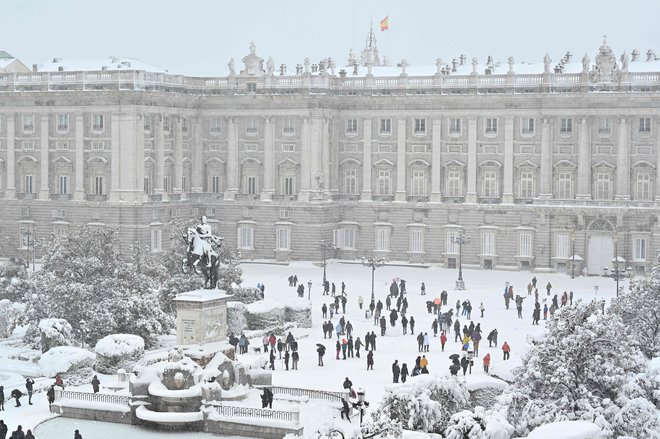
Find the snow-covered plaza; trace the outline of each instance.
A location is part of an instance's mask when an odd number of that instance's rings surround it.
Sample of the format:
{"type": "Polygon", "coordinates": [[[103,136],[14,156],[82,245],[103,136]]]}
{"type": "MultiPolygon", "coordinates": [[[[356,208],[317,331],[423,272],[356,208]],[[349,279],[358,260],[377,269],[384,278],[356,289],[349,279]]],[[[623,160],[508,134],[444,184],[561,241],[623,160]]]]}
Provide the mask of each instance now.
{"type": "MultiPolygon", "coordinates": [[[[418,355],[426,355],[429,375],[449,376],[450,354],[461,354],[462,343],[454,340],[453,329],[446,332],[448,340],[443,353],[439,337],[433,337],[432,323],[437,316],[428,312],[427,301],[435,301],[443,290],[448,290],[448,305],[441,308],[440,313],[455,307],[457,301],[469,300],[473,307],[471,318],[458,313],[461,328],[471,323],[480,324],[484,337],[470,372],[465,378],[460,370],[458,379],[466,381],[468,389],[488,385],[496,387],[504,384],[483,372],[482,359],[488,352],[492,358],[489,374],[507,381],[513,380],[511,369],[520,366],[532,340],[544,337],[544,319],[539,326],[532,325],[534,294],[528,295],[527,286],[536,276],[540,302],[550,305],[553,295],[573,291],[573,301],[609,300],[615,296],[616,284],[610,277],[578,277],[573,279],[567,274],[471,270],[463,270],[466,287],[465,291],[454,290],[457,271],[434,266],[398,264],[393,261],[374,270],[375,300],[385,302],[392,280],[406,280],[407,318],[415,318],[414,333],[403,334],[400,317],[393,328],[389,323],[389,312],[382,310],[388,321],[385,336],[381,336],[380,327],[365,313],[370,302],[372,269],[362,264],[330,260],[327,264],[327,280],[335,285],[338,296],[344,281],[347,300],[346,313],[336,314],[330,319],[335,326],[342,317],[353,326],[353,338],[363,340],[366,333],[374,331],[377,336],[373,370],[367,370],[366,351],[361,351],[362,356],[344,359],[341,353],[336,358],[335,347],[337,337],[325,338],[321,328],[325,320],[321,311],[323,304],[331,304],[331,295],[323,295],[322,279],[324,270],[319,263],[298,262],[285,265],[254,262],[242,264],[244,286],[265,285],[265,304],[304,302],[311,298],[313,328],[294,328],[292,332],[299,344],[300,361],[297,370],[285,370],[284,360],[276,359],[272,385],[341,392],[344,380],[348,377],[356,389],[364,389],[373,410],[392,383],[392,365],[395,360],[412,370],[418,355]],[[503,293],[506,284],[513,287],[514,294],[524,297],[522,319],[518,318],[514,301],[505,308],[503,293]],[[429,352],[419,353],[416,337],[421,331],[430,335],[429,352]],[[287,281],[294,274],[305,287],[304,297],[300,298],[287,281]],[[485,335],[495,328],[499,334],[497,346],[489,347],[485,335]],[[319,343],[327,347],[323,367],[318,366],[317,347],[319,343]],[[504,361],[501,346],[506,341],[511,348],[511,359],[504,361]],[[422,296],[420,288],[423,281],[426,287],[426,294],[422,296]],[[546,292],[548,282],[552,285],[550,297],[546,292]],[[362,310],[358,304],[360,296],[364,303],[362,310]],[[480,306],[483,302],[484,316],[480,316],[480,306]],[[310,294],[307,287],[310,280],[312,285],[310,294]]],[[[44,391],[52,382],[32,360],[39,353],[22,346],[20,327],[10,339],[1,341],[0,384],[5,386],[5,396],[14,388],[23,388],[24,376],[35,376],[37,393],[34,397],[35,405],[29,406],[25,397],[22,406],[17,408],[9,400],[1,417],[12,432],[19,423],[27,430],[54,416],[49,413],[44,391]]],[[[306,436],[315,437],[316,431],[339,426],[345,431],[357,430],[360,424],[354,420],[351,424],[339,419],[339,407],[311,401],[301,406],[301,420],[306,436]]],[[[111,437],[110,431],[138,438],[165,437],[205,437],[199,433],[182,435],[151,432],[143,434],[126,426],[99,424],[92,428],[83,422],[80,427],[84,438],[111,437]]],[[[37,437],[52,439],[67,438],[72,435],[74,420],[57,420],[67,428],[54,428],[51,420],[36,429],[37,437]]],[[[239,361],[251,364],[263,362],[268,355],[253,348],[262,348],[261,336],[251,338],[248,353],[236,356],[239,361]]],[[[118,376],[100,376],[103,392],[112,392],[118,376]]],[[[287,408],[296,403],[275,398],[273,409],[287,408]]],[[[166,336],[159,351],[169,350],[174,344],[174,336],[166,336]]],[[[91,384],[80,386],[82,391],[91,391],[91,384]]],[[[419,434],[406,432],[406,438],[419,434]]],[[[626,290],[628,280],[620,282],[626,290]]]]}

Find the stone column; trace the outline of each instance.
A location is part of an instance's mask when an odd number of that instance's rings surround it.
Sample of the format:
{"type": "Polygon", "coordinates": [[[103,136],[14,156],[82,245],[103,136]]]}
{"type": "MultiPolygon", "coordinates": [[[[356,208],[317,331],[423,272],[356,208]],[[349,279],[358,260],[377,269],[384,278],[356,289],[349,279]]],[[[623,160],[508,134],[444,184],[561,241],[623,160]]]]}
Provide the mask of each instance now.
{"type": "Polygon", "coordinates": [[[193,142],[191,146],[192,160],[191,192],[195,193],[199,193],[203,191],[203,174],[204,172],[202,160],[203,155],[202,150],[203,147],[201,139],[202,126],[198,118],[196,118],[193,125],[193,142]]]}
{"type": "Polygon", "coordinates": [[[234,200],[239,190],[238,178],[239,174],[238,144],[236,123],[232,117],[228,122],[227,135],[227,140],[228,144],[227,149],[227,163],[226,167],[227,173],[227,188],[224,193],[224,200],[234,200]]]}
{"type": "Polygon", "coordinates": [[[576,199],[588,200],[592,198],[591,195],[591,152],[589,134],[589,124],[587,118],[581,118],[579,123],[578,132],[578,157],[577,188],[576,199]]]}
{"type": "Polygon", "coordinates": [[[183,156],[182,145],[183,141],[182,122],[182,116],[177,116],[174,123],[175,131],[174,135],[173,154],[174,165],[173,168],[173,173],[172,192],[180,195],[182,191],[183,161],[183,156]]]}
{"type": "Polygon", "coordinates": [[[553,169],[552,154],[552,150],[551,127],[548,118],[543,118],[541,128],[541,141],[540,174],[540,186],[539,199],[553,199],[552,177],[553,169]]]}
{"type": "MultiPolygon", "coordinates": [[[[655,198],[654,196],[656,202],[660,202],[660,135],[656,134],[656,163],[655,174],[656,181],[655,198]]],[[[660,133],[660,119],[656,119],[656,128],[655,133],[660,133]]]]}
{"type": "Polygon", "coordinates": [[[6,199],[16,199],[16,172],[15,149],[15,118],[14,114],[7,115],[7,152],[6,175],[7,180],[5,194],[6,199]]]}
{"type": "Polygon", "coordinates": [[[362,175],[362,191],[360,201],[372,201],[372,120],[369,118],[365,118],[363,124],[363,152],[362,175]]]}
{"type": "Polygon", "coordinates": [[[322,175],[324,194],[326,197],[330,195],[331,191],[331,176],[330,165],[331,161],[330,140],[330,134],[329,132],[330,126],[328,117],[324,117],[322,123],[322,175]]]}
{"type": "Polygon", "coordinates": [[[513,117],[506,117],[504,127],[504,152],[503,185],[502,204],[513,204],[514,197],[513,190],[514,168],[514,153],[513,149],[514,123],[513,117]]]}
{"type": "Polygon", "coordinates": [[[84,176],[84,118],[82,113],[76,113],[74,117],[75,117],[75,162],[75,190],[72,198],[77,201],[82,201],[85,199],[84,176]]]}
{"type": "Polygon", "coordinates": [[[129,146],[129,150],[134,150],[134,170],[128,172],[134,173],[134,182],[131,188],[134,194],[131,201],[142,202],[146,200],[146,195],[144,191],[145,159],[145,141],[144,118],[143,114],[136,113],[131,117],[135,125],[134,134],[134,147],[129,146]]]}
{"type": "Polygon", "coordinates": [[[275,147],[274,140],[274,134],[273,130],[274,128],[271,117],[266,117],[264,127],[264,162],[263,166],[264,174],[264,179],[262,191],[260,195],[261,201],[272,201],[272,196],[275,192],[274,183],[274,151],[275,147]]]}
{"type": "Polygon", "coordinates": [[[406,172],[407,168],[406,159],[406,118],[402,118],[397,121],[397,168],[396,183],[395,202],[407,202],[406,181],[406,172]]]}
{"type": "Polygon", "coordinates": [[[310,120],[306,117],[303,121],[301,132],[301,154],[300,175],[300,182],[299,201],[309,201],[310,197],[311,183],[310,176],[311,146],[311,135],[310,120]]]}
{"type": "Polygon", "coordinates": [[[164,151],[165,143],[164,139],[163,116],[164,115],[160,114],[155,118],[155,136],[154,140],[155,158],[155,180],[153,183],[153,190],[154,194],[164,194],[164,162],[165,158],[164,151]]]}
{"type": "Polygon", "coordinates": [[[468,152],[467,175],[467,190],[465,202],[470,203],[477,203],[477,197],[476,185],[477,177],[477,118],[473,116],[468,118],[468,152]]]}
{"type": "Polygon", "coordinates": [[[49,169],[50,165],[49,156],[49,149],[48,114],[41,114],[40,133],[40,182],[39,199],[44,200],[48,200],[50,197],[50,190],[49,186],[50,182],[49,169]]]}
{"type": "Polygon", "coordinates": [[[441,150],[442,146],[441,131],[441,119],[433,119],[432,124],[432,154],[431,177],[431,188],[430,201],[438,203],[442,202],[441,185],[442,180],[441,169],[441,150]]]}
{"type": "Polygon", "coordinates": [[[119,128],[120,124],[120,117],[116,114],[111,114],[111,124],[110,128],[111,136],[111,181],[109,197],[110,201],[121,201],[120,184],[120,174],[121,165],[120,161],[121,157],[120,150],[120,132],[119,128]]]}
{"type": "Polygon", "coordinates": [[[620,118],[617,152],[616,181],[616,191],[615,200],[630,200],[630,145],[629,122],[625,117],[620,118]]]}

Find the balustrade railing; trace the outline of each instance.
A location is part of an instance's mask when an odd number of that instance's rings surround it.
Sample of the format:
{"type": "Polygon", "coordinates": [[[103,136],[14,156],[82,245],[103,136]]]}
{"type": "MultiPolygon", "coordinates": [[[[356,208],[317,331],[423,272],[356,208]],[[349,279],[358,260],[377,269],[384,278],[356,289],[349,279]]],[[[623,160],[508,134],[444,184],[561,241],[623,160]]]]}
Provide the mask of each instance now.
{"type": "Polygon", "coordinates": [[[228,405],[213,405],[214,410],[218,415],[226,417],[237,417],[252,418],[269,419],[294,423],[299,423],[299,411],[289,411],[266,409],[228,405]]]}
{"type": "MultiPolygon", "coordinates": [[[[122,405],[128,406],[130,402],[130,397],[128,396],[111,394],[94,393],[63,390],[59,392],[59,397],[55,400],[64,400],[81,401],[122,405]]],[[[56,390],[56,397],[58,393],[56,390]]]]}
{"type": "Polygon", "coordinates": [[[307,397],[313,399],[319,399],[323,400],[340,402],[345,394],[341,392],[336,392],[319,390],[287,387],[273,386],[268,386],[274,394],[283,394],[300,397],[307,397]]]}
{"type": "MultiPolygon", "coordinates": [[[[97,89],[142,90],[174,89],[189,90],[201,93],[212,93],[239,88],[247,79],[240,77],[190,77],[165,73],[129,70],[113,71],[42,72],[22,73],[0,73],[0,92],[65,90],[93,90],[97,89]]],[[[483,75],[409,76],[405,78],[404,87],[421,88],[467,88],[484,87],[505,89],[513,84],[518,87],[531,87],[545,85],[579,85],[584,77],[581,73],[560,73],[548,76],[541,74],[514,74],[512,82],[509,81],[510,75],[483,75]]],[[[401,77],[351,77],[291,75],[249,79],[258,82],[258,89],[279,88],[283,87],[300,88],[344,89],[349,88],[361,89],[377,87],[397,87],[401,85],[401,77]]],[[[629,72],[623,84],[644,85],[660,87],[660,72],[629,72]]],[[[618,87],[619,83],[613,83],[612,87],[618,87]]]]}

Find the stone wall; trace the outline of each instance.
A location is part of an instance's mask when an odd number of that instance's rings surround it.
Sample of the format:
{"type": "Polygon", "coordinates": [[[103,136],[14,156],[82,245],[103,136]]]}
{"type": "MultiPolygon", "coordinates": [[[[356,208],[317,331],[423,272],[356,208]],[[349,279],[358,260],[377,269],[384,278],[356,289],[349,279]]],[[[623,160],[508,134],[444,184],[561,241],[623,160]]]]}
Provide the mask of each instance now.
{"type": "Polygon", "coordinates": [[[204,431],[206,432],[230,436],[239,436],[256,437],[266,439],[280,439],[288,434],[303,436],[303,426],[291,427],[281,427],[257,425],[246,424],[237,419],[236,421],[225,420],[221,421],[213,421],[207,420],[204,431]]]}

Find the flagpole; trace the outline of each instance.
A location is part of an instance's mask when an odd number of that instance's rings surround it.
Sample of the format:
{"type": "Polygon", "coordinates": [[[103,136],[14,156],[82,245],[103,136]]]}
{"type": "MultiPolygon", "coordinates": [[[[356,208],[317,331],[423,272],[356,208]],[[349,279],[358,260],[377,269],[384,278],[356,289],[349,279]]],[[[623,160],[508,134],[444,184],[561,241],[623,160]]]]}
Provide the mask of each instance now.
{"type": "Polygon", "coordinates": [[[389,58],[390,54],[390,41],[389,22],[389,11],[386,16],[388,17],[388,21],[387,38],[387,55],[389,58]]]}

